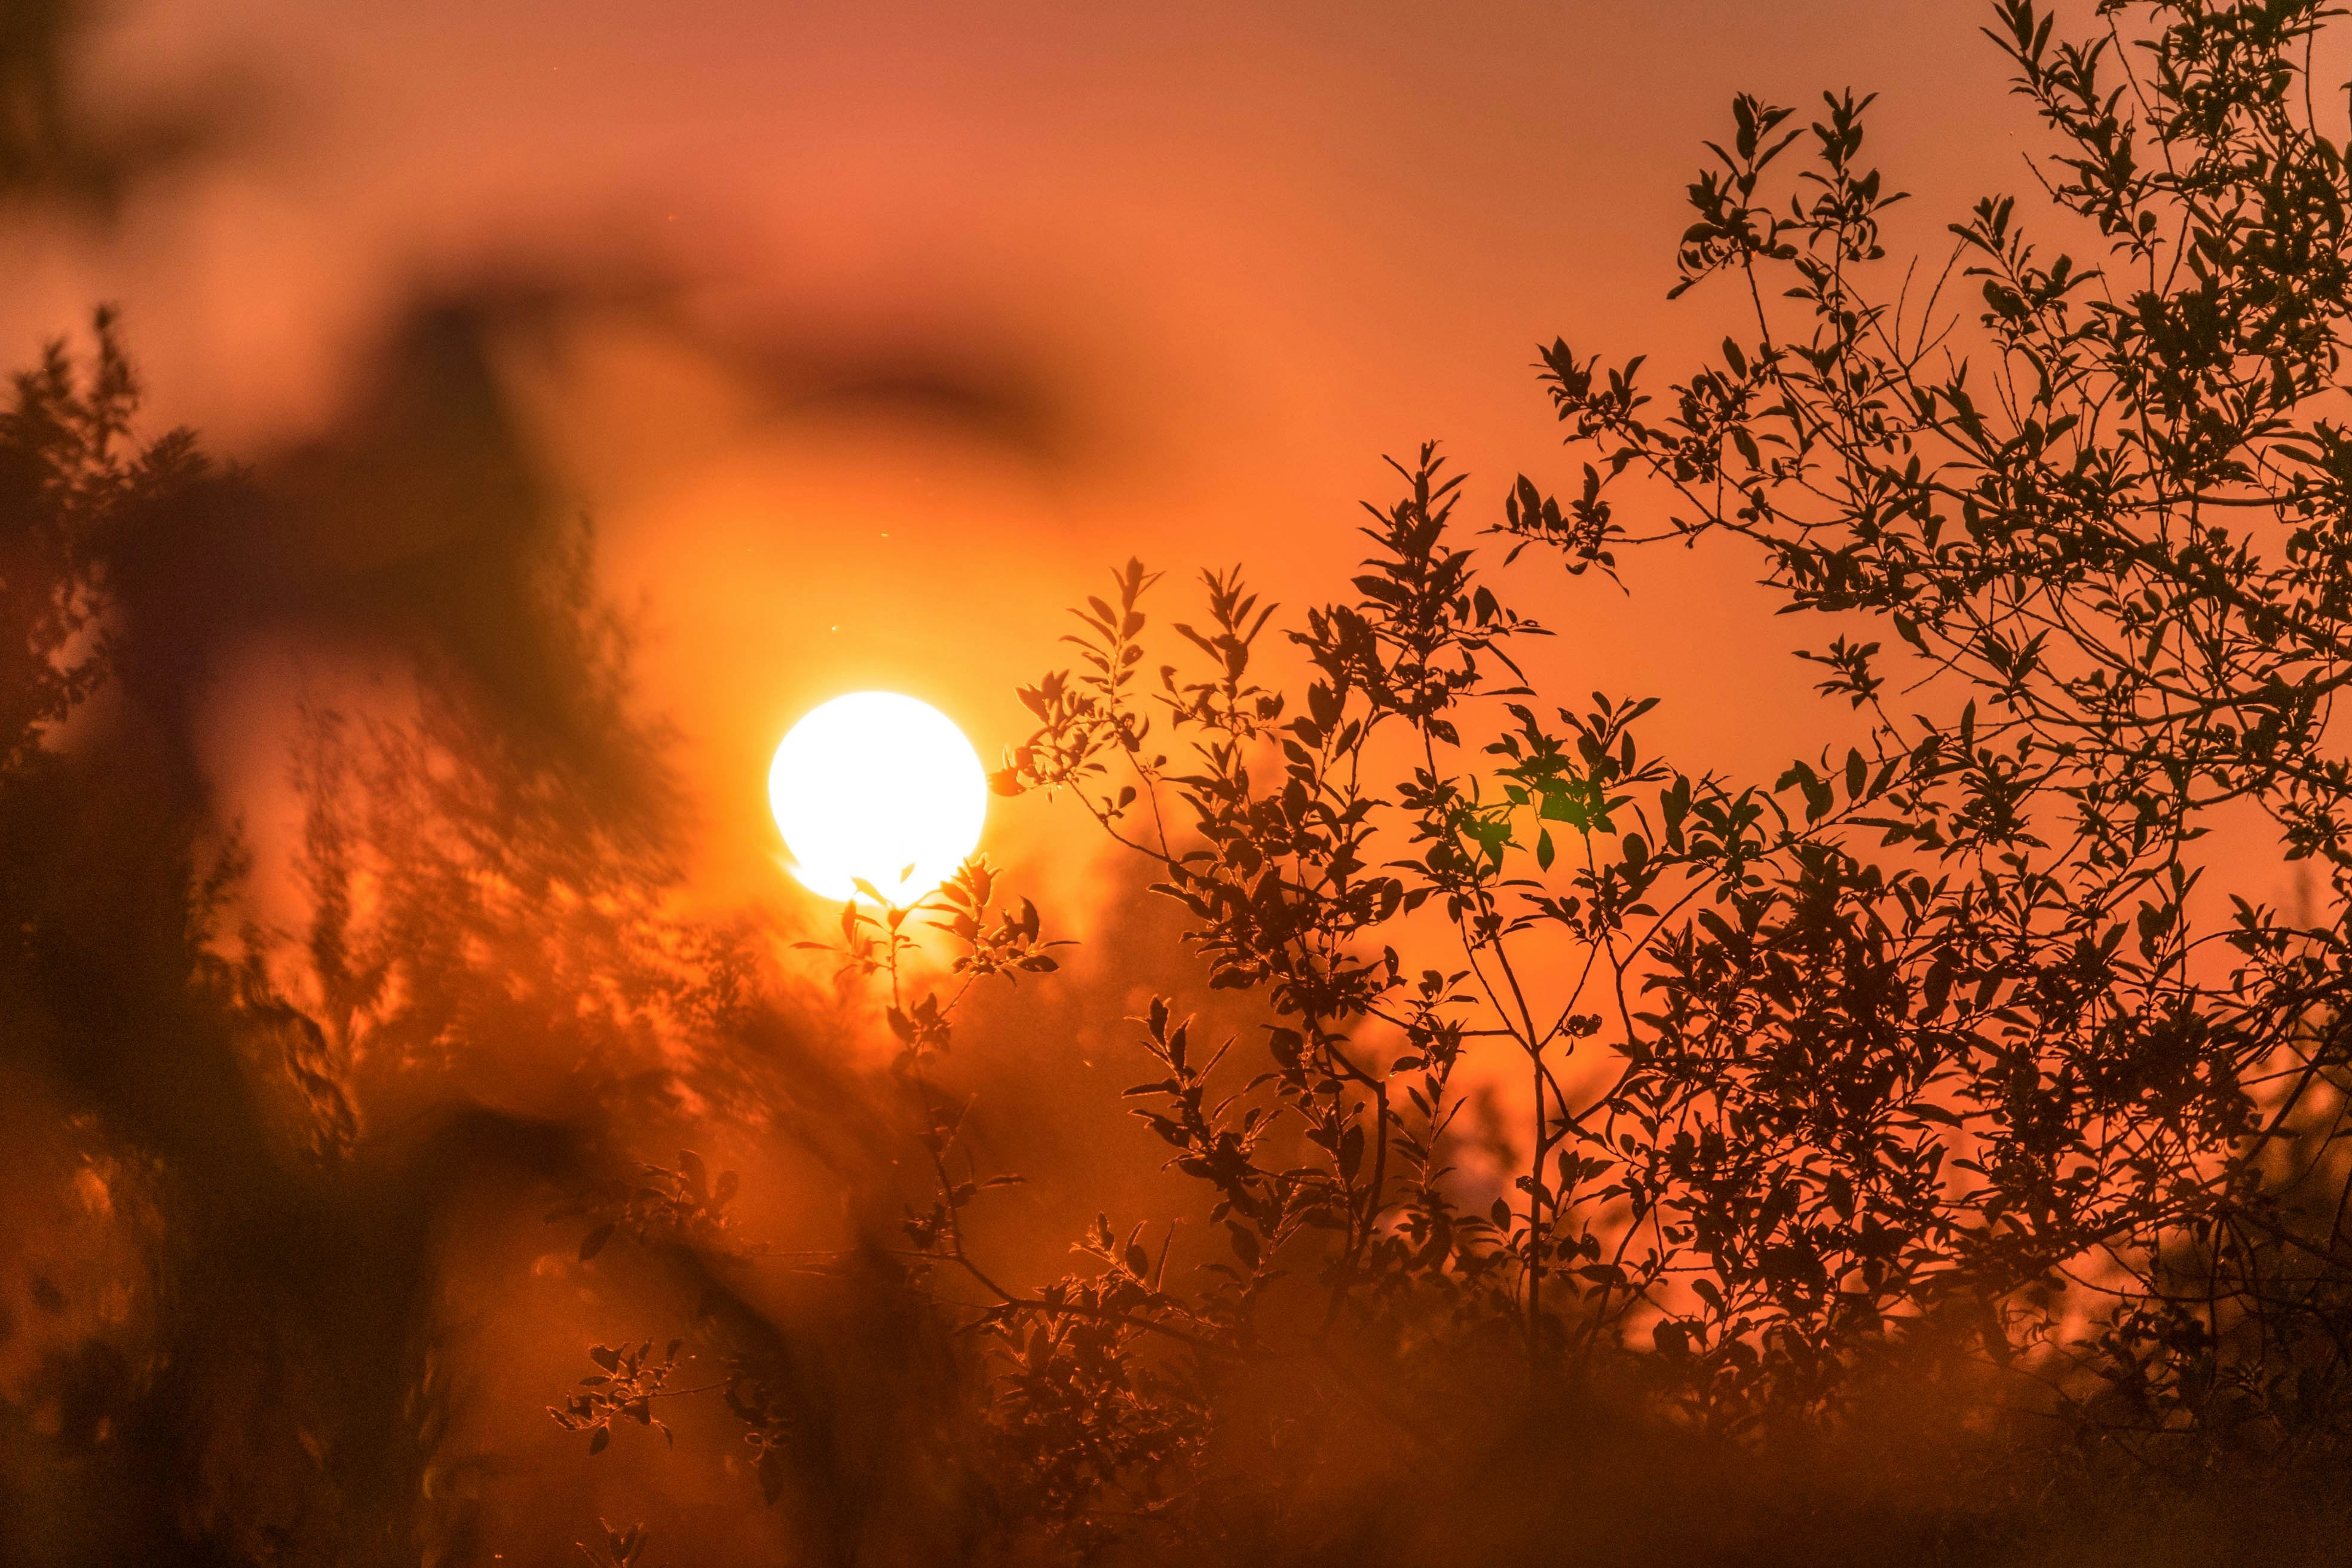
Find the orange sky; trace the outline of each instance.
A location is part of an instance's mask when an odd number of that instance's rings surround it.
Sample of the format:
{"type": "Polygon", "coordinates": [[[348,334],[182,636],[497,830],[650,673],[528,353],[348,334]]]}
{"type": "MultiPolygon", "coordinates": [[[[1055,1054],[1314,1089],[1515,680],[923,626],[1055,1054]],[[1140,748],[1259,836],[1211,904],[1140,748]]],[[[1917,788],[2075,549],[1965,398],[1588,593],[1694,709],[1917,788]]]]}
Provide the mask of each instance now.
{"type": "MultiPolygon", "coordinates": [[[[572,290],[544,332],[519,332],[500,363],[562,489],[599,521],[606,588],[645,613],[646,695],[677,720],[702,829],[692,871],[698,900],[817,909],[776,867],[763,791],[770,750],[800,712],[841,690],[887,686],[940,705],[992,762],[1023,730],[1013,686],[1060,660],[1061,610],[1133,552],[1181,577],[1236,560],[1291,606],[1341,592],[1358,552],[1355,501],[1388,493],[1380,458],[1435,436],[1474,476],[1462,516],[1484,525],[1517,471],[1559,489],[1573,475],[1528,364],[1554,334],[1612,357],[1649,351],[1660,384],[1734,323],[1719,297],[1665,304],[1685,182],[1738,88],[1804,106],[1824,87],[1877,89],[1876,159],[1917,201],[1890,248],[1930,247],[1979,194],[2023,187],[2030,125],[1969,0],[1191,0],[1188,4],[1022,0],[125,0],[92,78],[121,104],[194,80],[247,105],[236,140],[204,164],[136,198],[112,231],[0,229],[0,351],[14,364],[101,299],[119,300],[160,422],[194,422],[226,452],[258,460],[347,422],[373,346],[417,291],[535,278],[572,290]],[[887,395],[898,372],[940,374],[974,393],[971,408],[887,395]]],[[[1651,741],[1684,764],[1770,776],[1842,722],[1788,651],[1830,634],[1771,616],[1746,557],[1662,552],[1627,563],[1633,597],[1529,559],[1505,595],[1560,632],[1532,663],[1551,690],[1662,693],[1651,741]]],[[[327,655],[264,635],[221,664],[215,724],[225,806],[282,866],[297,834],[282,747],[301,680],[346,677],[327,655]]],[[[1127,1082],[1120,1008],[1177,978],[1153,910],[1020,997],[1022,1047],[1127,1082]],[[1132,993],[1099,1006],[1104,973],[1132,993]]],[[[1091,1121],[1004,1100],[1039,1181],[1020,1212],[1055,1256],[1133,1140],[1108,1089],[1091,1121]]],[[[999,807],[986,845],[1063,929],[1087,929],[1095,834],[1032,799],[999,807]]],[[[551,1251],[536,1212],[483,1222],[482,1301],[509,1302],[522,1277],[568,1310],[606,1311],[551,1251]]],[[[553,1452],[536,1390],[558,1386],[572,1342],[543,1335],[491,1416],[553,1452]]],[[[760,1225],[786,1184],[738,1147],[760,1225]]],[[[530,1472],[568,1489],[599,1484],[576,1466],[530,1472]]]]}
{"type": "MultiPolygon", "coordinates": [[[[684,725],[707,823],[703,885],[723,899],[772,890],[761,797],[766,751],[799,710],[845,688],[892,685],[946,707],[992,759],[1019,725],[1008,688],[1052,659],[1057,610],[1131,551],[1174,571],[1241,558],[1286,603],[1330,593],[1352,560],[1353,502],[1384,490],[1379,456],[1435,435],[1475,476],[1465,516],[1484,524],[1515,470],[1560,484],[1570,474],[1528,364],[1550,335],[1672,365],[1727,324],[1716,300],[1664,306],[1684,181],[1739,86],[1801,104],[1824,85],[1881,89],[1879,153],[1930,237],[1982,189],[2020,184],[2023,106],[2010,103],[1973,3],[1361,5],[716,4],[141,0],[109,36],[99,81],[128,101],[156,81],[214,80],[252,107],[231,149],[135,203],[115,232],[6,241],[0,345],[18,355],[100,297],[121,300],[161,418],[193,420],[248,457],[328,426],[371,342],[411,290],[477,277],[654,267],[686,281],[662,324],[589,310],[512,359],[555,472],[602,524],[608,584],[649,612],[648,688],[684,725]],[[1034,416],[1012,431],[854,399],[787,396],[768,371],[796,357],[952,362],[1034,416]]],[[[1544,658],[1570,685],[1664,692],[1660,738],[1703,763],[1769,767],[1805,738],[1767,720],[1807,700],[1788,623],[1771,624],[1738,562],[1672,557],[1640,563],[1633,600],[1538,569],[1521,575],[1521,605],[1563,630],[1544,658]]],[[[1015,818],[993,828],[1002,853],[1038,828],[1015,818]]]]}

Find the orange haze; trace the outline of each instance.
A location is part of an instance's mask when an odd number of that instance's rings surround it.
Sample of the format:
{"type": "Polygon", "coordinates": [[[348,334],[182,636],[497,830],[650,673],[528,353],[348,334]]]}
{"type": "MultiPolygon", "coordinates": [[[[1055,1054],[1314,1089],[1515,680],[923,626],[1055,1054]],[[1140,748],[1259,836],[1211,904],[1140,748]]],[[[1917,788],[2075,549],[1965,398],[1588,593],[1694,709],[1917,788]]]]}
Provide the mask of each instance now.
{"type": "MultiPolygon", "coordinates": [[[[161,0],[125,8],[93,76],[131,98],[145,81],[216,76],[250,107],[211,163],[134,201],[115,230],[8,240],[0,341],[18,356],[101,297],[121,301],[163,419],[197,422],[227,451],[247,456],[329,429],[385,324],[415,293],[522,277],[580,293],[546,331],[518,333],[507,370],[562,484],[599,522],[607,586],[648,612],[647,695],[680,722],[704,828],[696,885],[718,901],[776,892],[761,790],[766,754],[795,715],[838,690],[892,686],[943,706],[992,759],[1019,726],[1009,688],[1053,658],[1057,611],[1131,552],[1172,574],[1241,558],[1286,603],[1330,593],[1349,560],[1353,501],[1383,493],[1380,457],[1436,436],[1474,475],[1468,515],[1483,523],[1512,473],[1567,477],[1528,362],[1555,332],[1611,354],[1653,350],[1666,367],[1723,330],[1720,300],[1664,306],[1683,183],[1738,88],[1802,104],[1825,86],[1880,89],[1879,158],[1914,192],[1918,239],[1977,193],[2021,184],[2018,112],[1988,122],[2002,75],[1967,5],[1896,2],[1605,7],[1562,0],[1443,13],[1414,5],[579,5],[161,0]],[[958,396],[897,384],[945,370],[958,396]]],[[[1518,597],[1564,634],[1542,657],[1573,683],[1666,693],[1661,742],[1714,763],[1763,767],[1788,751],[1779,714],[1807,700],[1787,628],[1769,624],[1734,566],[1703,558],[1642,563],[1634,598],[1530,572],[1518,597]]],[[[992,826],[1001,858],[1039,831],[1025,805],[992,826]]]]}

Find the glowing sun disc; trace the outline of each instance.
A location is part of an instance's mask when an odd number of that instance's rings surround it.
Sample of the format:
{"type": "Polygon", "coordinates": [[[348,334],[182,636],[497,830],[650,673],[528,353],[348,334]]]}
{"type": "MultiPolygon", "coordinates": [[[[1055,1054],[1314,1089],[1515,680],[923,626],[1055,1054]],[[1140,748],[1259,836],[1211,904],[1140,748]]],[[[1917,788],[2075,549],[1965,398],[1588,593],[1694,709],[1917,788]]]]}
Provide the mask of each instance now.
{"type": "Polygon", "coordinates": [[[855,880],[863,878],[894,903],[912,904],[949,878],[978,845],[989,802],[986,774],[977,752],[953,722],[929,704],[896,693],[867,690],[838,697],[814,709],[792,728],[775,752],[768,783],[771,806],[790,851],[792,873],[813,891],[839,901],[856,897],[855,880]]]}

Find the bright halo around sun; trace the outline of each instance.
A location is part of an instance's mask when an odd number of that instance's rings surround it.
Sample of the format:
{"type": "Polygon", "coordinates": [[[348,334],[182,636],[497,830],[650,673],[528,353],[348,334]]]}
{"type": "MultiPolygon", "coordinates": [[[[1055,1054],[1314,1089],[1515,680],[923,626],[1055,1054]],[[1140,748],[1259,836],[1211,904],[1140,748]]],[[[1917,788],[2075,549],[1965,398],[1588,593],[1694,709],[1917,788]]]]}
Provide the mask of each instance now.
{"type": "Polygon", "coordinates": [[[826,898],[845,901],[858,896],[854,883],[862,878],[895,904],[913,904],[951,876],[978,846],[988,804],[987,775],[972,745],[950,720],[923,701],[891,692],[867,691],[838,697],[812,710],[789,731],[773,756],[769,783],[771,807],[791,855],[790,869],[805,886],[826,898]]]}

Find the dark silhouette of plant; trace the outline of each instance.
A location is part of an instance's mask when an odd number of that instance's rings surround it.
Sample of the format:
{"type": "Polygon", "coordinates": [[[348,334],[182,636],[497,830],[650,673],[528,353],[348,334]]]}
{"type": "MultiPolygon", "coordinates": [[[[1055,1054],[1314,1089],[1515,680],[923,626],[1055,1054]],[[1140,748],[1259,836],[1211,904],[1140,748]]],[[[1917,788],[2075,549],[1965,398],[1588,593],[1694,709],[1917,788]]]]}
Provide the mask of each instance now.
{"type": "Polygon", "coordinates": [[[0,506],[5,506],[5,576],[0,582],[5,632],[0,644],[0,765],[16,772],[30,764],[44,737],[92,688],[102,666],[103,648],[92,625],[103,590],[97,568],[101,542],[152,489],[169,482],[189,462],[187,439],[182,436],[144,452],[130,448],[127,437],[135,392],[129,365],[115,338],[111,313],[100,312],[96,324],[98,351],[87,374],[78,374],[61,344],[51,345],[38,368],[14,377],[11,405],[0,423],[0,506]]]}
{"type": "Polygon", "coordinates": [[[1139,563],[1077,612],[1079,664],[1022,692],[1038,724],[998,784],[1068,796],[1154,869],[1214,988],[1262,996],[1267,1021],[1205,1059],[1161,1002],[1143,1026],[1157,1079],[1131,1091],[1223,1234],[1181,1290],[1165,1261],[1136,1307],[1201,1373],[1171,1400],[1232,1438],[1233,1410],[1187,1404],[1220,1356],[1318,1359],[1370,1409],[1469,1345],[1508,1334],[1538,1410],[1599,1387],[1645,1386],[1690,1420],[1733,1435],[1833,1426],[1887,1376],[1979,1364],[1969,1404],[2063,1415],[2094,1464],[2110,1451],[2179,1475],[2251,1451],[2289,1467],[2334,1463],[2351,1408],[2344,985],[2352,970],[2347,763],[2326,728],[2352,650],[2352,454],[2336,380],[2347,314],[2347,170],[2306,72],[2327,6],[2294,0],[2099,5],[2093,34],[2069,42],[2030,0],[2000,0],[1991,34],[2059,149],[2036,174],[2089,260],[2034,242],[2013,198],[1979,203],[1942,265],[1889,268],[1881,216],[1901,199],[1863,159],[1865,99],[1831,94],[1812,121],[1747,96],[1695,184],[1674,294],[1728,286],[1747,318],[1719,356],[1654,397],[1642,370],[1551,344],[1540,369],[1583,478],[1565,505],[1521,476],[1490,532],[1590,580],[1647,543],[1720,537],[1752,551],[1785,611],[1836,617],[1815,663],[1853,737],[1800,757],[1768,784],[1680,770],[1641,744],[1648,700],[1558,703],[1528,689],[1509,650],[1540,628],[1506,605],[1458,542],[1460,482],[1426,447],[1373,522],[1353,598],[1308,611],[1275,676],[1262,641],[1274,617],[1233,572],[1202,578],[1205,618],[1153,639],[1139,563]],[[2282,913],[2203,842],[2231,814],[2268,820],[2279,856],[2324,873],[2307,912],[2282,913]],[[1469,1068],[1523,1085],[1508,1168],[1462,1170],[1461,1095],[1469,1068]]]}
{"type": "Polygon", "coordinates": [[[567,1431],[590,1432],[589,1452],[593,1457],[609,1447],[614,1418],[633,1418],[642,1426],[661,1432],[666,1442],[675,1441],[669,1427],[651,1413],[654,1399],[685,1394],[666,1387],[675,1369],[683,1340],[672,1340],[660,1361],[654,1361],[651,1342],[636,1346],[594,1346],[589,1357],[599,1370],[580,1379],[582,1392],[570,1395],[562,1408],[550,1407],[550,1415],[567,1431]]]}

